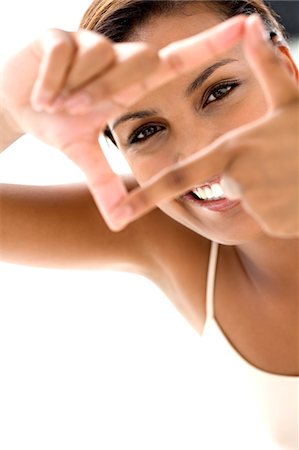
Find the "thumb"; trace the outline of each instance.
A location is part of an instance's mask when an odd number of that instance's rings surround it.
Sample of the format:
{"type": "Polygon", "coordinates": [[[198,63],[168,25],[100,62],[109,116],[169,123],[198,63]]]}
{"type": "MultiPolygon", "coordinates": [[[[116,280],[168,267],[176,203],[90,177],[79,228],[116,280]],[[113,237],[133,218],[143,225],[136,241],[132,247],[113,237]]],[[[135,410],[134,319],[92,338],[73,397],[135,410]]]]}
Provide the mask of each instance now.
{"type": "Polygon", "coordinates": [[[247,19],[244,38],[244,51],[249,63],[259,82],[262,88],[269,106],[273,109],[287,104],[293,102],[298,95],[298,89],[281,58],[278,56],[279,52],[269,40],[269,36],[264,27],[262,20],[258,15],[254,14],[247,19]]]}
{"type": "Polygon", "coordinates": [[[112,229],[114,228],[110,218],[110,212],[116,204],[123,200],[127,193],[126,187],[119,176],[113,172],[104,154],[97,136],[88,137],[81,141],[72,142],[65,147],[62,151],[85,173],[87,185],[94,200],[97,206],[108,226],[112,229]]]}
{"type": "Polygon", "coordinates": [[[220,183],[225,195],[225,197],[229,198],[231,200],[240,200],[242,197],[242,191],[240,186],[236,180],[235,180],[224,172],[221,179],[220,183]]]}

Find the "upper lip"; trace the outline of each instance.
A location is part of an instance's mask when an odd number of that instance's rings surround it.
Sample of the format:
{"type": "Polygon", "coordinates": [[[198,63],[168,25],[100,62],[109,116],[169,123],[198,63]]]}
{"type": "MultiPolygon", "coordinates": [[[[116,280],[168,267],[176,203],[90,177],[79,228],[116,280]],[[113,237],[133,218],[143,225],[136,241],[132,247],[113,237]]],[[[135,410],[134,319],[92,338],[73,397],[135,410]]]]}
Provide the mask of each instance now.
{"type": "Polygon", "coordinates": [[[216,175],[204,182],[203,184],[195,186],[191,189],[183,194],[183,195],[179,197],[182,198],[187,194],[189,194],[196,188],[202,188],[209,187],[213,184],[218,183],[220,184],[221,177],[220,175],[216,175]]]}
{"type": "Polygon", "coordinates": [[[195,186],[198,188],[198,187],[200,188],[209,187],[213,184],[218,183],[220,184],[221,177],[222,176],[219,175],[215,176],[204,182],[203,184],[195,186]]]}

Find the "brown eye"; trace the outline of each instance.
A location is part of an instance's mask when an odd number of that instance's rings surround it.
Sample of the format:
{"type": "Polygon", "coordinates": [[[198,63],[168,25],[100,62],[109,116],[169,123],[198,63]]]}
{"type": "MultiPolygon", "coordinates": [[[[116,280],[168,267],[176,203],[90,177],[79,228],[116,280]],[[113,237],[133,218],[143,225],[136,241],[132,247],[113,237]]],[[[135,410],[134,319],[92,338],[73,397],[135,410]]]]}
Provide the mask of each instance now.
{"type": "Polygon", "coordinates": [[[208,92],[206,96],[206,99],[203,105],[203,108],[214,102],[221,100],[227,96],[238,86],[239,86],[239,83],[235,82],[225,82],[227,83],[223,83],[219,84],[213,88],[209,91],[208,92]]]}
{"type": "Polygon", "coordinates": [[[153,132],[158,129],[159,132],[165,128],[160,125],[153,124],[149,124],[151,125],[144,126],[136,130],[128,139],[128,143],[129,145],[136,144],[143,142],[148,139],[155,134],[157,133],[153,132]]]}

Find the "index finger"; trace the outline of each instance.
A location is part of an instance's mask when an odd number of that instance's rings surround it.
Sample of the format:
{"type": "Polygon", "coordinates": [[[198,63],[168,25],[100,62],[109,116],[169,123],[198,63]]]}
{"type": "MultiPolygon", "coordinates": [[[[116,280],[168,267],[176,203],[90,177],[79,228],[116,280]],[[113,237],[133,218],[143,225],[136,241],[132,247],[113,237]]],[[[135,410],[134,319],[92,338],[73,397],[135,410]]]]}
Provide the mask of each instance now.
{"type": "Polygon", "coordinates": [[[221,137],[208,146],[198,152],[191,155],[182,161],[167,167],[145,182],[141,188],[137,188],[128,195],[117,205],[111,210],[109,219],[117,231],[124,228],[128,223],[137,219],[150,211],[157,206],[169,200],[176,198],[177,200],[184,194],[213,176],[223,173],[235,156],[240,152],[240,148],[234,142],[231,137],[233,133],[227,133],[225,137],[221,137]]]}
{"type": "Polygon", "coordinates": [[[242,38],[245,28],[245,23],[246,17],[243,15],[239,15],[205,31],[193,36],[174,42],[159,50],[158,54],[160,61],[158,68],[147,77],[141,81],[116,94],[111,98],[119,104],[129,106],[135,103],[147,93],[179,76],[184,74],[216,57],[222,54],[235,45],[242,38]]]}
{"type": "Polygon", "coordinates": [[[125,185],[122,180],[112,169],[107,161],[98,139],[97,134],[92,137],[86,138],[78,142],[76,141],[70,143],[61,150],[82,170],[86,177],[86,183],[98,209],[101,213],[106,223],[110,229],[114,230],[114,224],[112,223],[108,212],[118,203],[125,200],[128,193],[125,185]]]}

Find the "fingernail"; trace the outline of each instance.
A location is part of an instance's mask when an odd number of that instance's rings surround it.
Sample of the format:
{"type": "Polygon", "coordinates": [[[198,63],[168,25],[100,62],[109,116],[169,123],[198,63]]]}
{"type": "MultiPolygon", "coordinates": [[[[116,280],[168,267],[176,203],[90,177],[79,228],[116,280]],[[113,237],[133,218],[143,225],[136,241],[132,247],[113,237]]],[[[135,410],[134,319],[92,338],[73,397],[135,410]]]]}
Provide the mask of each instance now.
{"type": "Polygon", "coordinates": [[[74,114],[86,112],[89,108],[91,104],[91,99],[89,95],[85,93],[77,93],[79,94],[75,94],[67,99],[64,103],[64,109],[66,109],[69,113],[74,114]]]}

